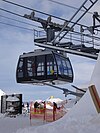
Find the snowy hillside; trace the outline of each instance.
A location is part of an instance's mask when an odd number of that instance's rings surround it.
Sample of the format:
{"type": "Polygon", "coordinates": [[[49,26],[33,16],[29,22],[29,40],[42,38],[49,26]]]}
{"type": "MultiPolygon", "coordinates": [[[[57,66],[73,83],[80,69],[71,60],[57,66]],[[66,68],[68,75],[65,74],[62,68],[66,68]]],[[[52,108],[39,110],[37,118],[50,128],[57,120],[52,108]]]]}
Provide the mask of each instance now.
{"type": "Polygon", "coordinates": [[[43,123],[43,121],[38,120],[34,120],[32,121],[32,125],[30,125],[30,121],[28,116],[19,116],[15,118],[11,118],[7,117],[5,119],[2,115],[0,118],[0,133],[52,133],[50,132],[54,133],[58,133],[59,130],[59,133],[75,133],[73,132],[80,133],[100,133],[100,114],[94,115],[83,116],[80,118],[81,117],[76,118],[72,117],[67,118],[67,113],[66,116],[65,116],[59,120],[55,122],[49,123],[50,124],[43,123]]]}
{"type": "MultiPolygon", "coordinates": [[[[18,116],[15,118],[5,118],[2,116],[1,115],[0,122],[0,133],[59,133],[75,133],[100,133],[100,113],[98,113],[96,107],[89,89],[88,89],[86,93],[84,95],[68,112],[65,116],[58,120],[54,122],[48,124],[42,121],[37,121],[33,119],[33,123],[34,124],[30,125],[30,121],[28,116],[18,116]]],[[[100,70],[99,72],[100,64],[100,53],[98,59],[91,78],[90,85],[92,85],[94,84],[98,93],[98,96],[100,93],[100,87],[99,89],[100,83],[99,81],[100,77],[100,70]]],[[[97,104],[100,104],[100,100],[99,98],[99,103],[97,104]]]]}

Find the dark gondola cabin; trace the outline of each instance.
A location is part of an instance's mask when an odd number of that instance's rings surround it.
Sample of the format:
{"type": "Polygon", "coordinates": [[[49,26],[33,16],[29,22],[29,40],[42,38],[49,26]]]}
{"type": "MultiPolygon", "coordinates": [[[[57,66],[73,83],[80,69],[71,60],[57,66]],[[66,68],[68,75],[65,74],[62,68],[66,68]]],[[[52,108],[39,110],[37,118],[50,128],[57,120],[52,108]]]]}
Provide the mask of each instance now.
{"type": "Polygon", "coordinates": [[[50,82],[56,84],[66,83],[69,82],[69,83],[73,82],[73,72],[72,67],[70,61],[68,57],[67,58],[57,52],[46,50],[36,50],[33,52],[25,53],[22,55],[20,55],[17,67],[16,74],[16,78],[18,83],[37,83],[50,82]]]}

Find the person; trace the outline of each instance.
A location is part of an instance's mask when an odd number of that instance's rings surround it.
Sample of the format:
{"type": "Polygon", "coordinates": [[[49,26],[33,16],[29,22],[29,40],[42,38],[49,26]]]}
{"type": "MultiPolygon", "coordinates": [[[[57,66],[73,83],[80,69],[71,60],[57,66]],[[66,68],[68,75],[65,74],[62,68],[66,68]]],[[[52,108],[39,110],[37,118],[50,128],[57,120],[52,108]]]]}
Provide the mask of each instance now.
{"type": "Polygon", "coordinates": [[[34,112],[36,112],[37,107],[38,109],[39,103],[37,101],[34,103],[34,112]]]}
{"type": "Polygon", "coordinates": [[[61,108],[59,107],[57,107],[57,103],[53,102],[54,110],[59,109],[61,108]]]}
{"type": "Polygon", "coordinates": [[[22,108],[24,108],[24,103],[22,101],[22,108]]]}
{"type": "Polygon", "coordinates": [[[55,117],[57,107],[57,103],[53,102],[53,120],[54,122],[56,118],[55,117]]]}
{"type": "Polygon", "coordinates": [[[27,101],[27,111],[29,114],[29,103],[27,101]]]}
{"type": "Polygon", "coordinates": [[[38,108],[39,104],[37,101],[34,103],[34,108],[38,108]]]}
{"type": "Polygon", "coordinates": [[[56,110],[57,106],[57,103],[53,102],[54,107],[56,110]]]}

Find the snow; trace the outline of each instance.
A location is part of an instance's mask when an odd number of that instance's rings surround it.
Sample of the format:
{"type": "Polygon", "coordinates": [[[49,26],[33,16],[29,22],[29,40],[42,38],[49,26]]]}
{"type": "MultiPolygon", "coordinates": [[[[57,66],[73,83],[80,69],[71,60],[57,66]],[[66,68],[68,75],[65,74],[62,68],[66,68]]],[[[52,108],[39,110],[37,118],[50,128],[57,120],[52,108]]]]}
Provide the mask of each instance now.
{"type": "Polygon", "coordinates": [[[67,115],[67,113],[64,117],[55,122],[49,123],[47,124],[42,121],[38,120],[32,120],[32,125],[30,125],[30,123],[29,116],[24,116],[22,115],[15,118],[3,117],[5,116],[1,115],[0,120],[0,133],[48,133],[58,133],[59,130],[59,133],[75,133],[73,132],[82,133],[92,133],[97,132],[95,133],[100,133],[100,114],[94,115],[88,115],[80,117],[74,118],[76,117],[70,117],[67,119],[66,120],[67,115]]]}
{"type": "MultiPolygon", "coordinates": [[[[75,133],[92,133],[97,132],[95,133],[100,133],[100,113],[98,114],[92,99],[90,94],[89,90],[87,90],[83,97],[68,111],[68,113],[60,119],[54,122],[46,124],[45,122],[44,124],[42,120],[38,123],[35,119],[34,121],[33,119],[34,123],[35,124],[31,125],[30,126],[29,117],[19,116],[15,118],[2,118],[1,116],[0,123],[0,133],[59,133],[75,133]]],[[[93,84],[95,85],[97,90],[99,93],[100,95],[100,87],[99,89],[100,83],[99,81],[100,77],[100,70],[99,72],[100,64],[100,53],[95,67],[90,81],[90,85],[93,84]]]]}
{"type": "Polygon", "coordinates": [[[13,96],[9,96],[6,100],[6,101],[15,102],[20,100],[15,96],[11,97],[13,96]]]}
{"type": "MultiPolygon", "coordinates": [[[[60,119],[54,122],[53,122],[46,124],[45,122],[38,120],[33,119],[32,122],[32,124],[30,124],[29,116],[26,116],[20,115],[15,118],[3,117],[5,116],[0,114],[0,133],[59,133],[75,133],[92,133],[97,132],[95,133],[100,133],[100,112],[98,115],[98,113],[93,102],[89,89],[87,87],[87,90],[83,97],[68,111],[68,113],[60,119]]],[[[100,70],[99,72],[100,66],[100,53],[96,64],[90,81],[90,85],[95,85],[98,93],[100,96],[100,81],[99,83],[100,77],[100,70]]]]}
{"type": "Polygon", "coordinates": [[[99,56],[97,61],[93,72],[91,77],[90,84],[94,84],[96,87],[99,94],[100,96],[100,54],[99,52],[99,56]]]}
{"type": "Polygon", "coordinates": [[[15,118],[11,117],[13,118],[8,117],[4,117],[4,115],[1,115],[0,120],[0,133],[14,133],[18,131],[16,130],[23,130],[25,128],[34,127],[35,125],[35,127],[43,124],[43,121],[37,120],[33,120],[32,123],[32,127],[30,124],[29,116],[26,116],[22,115],[18,116],[15,118]]]}
{"type": "Polygon", "coordinates": [[[4,93],[6,92],[3,92],[0,88],[0,99],[1,101],[1,96],[6,94],[4,93]]]}
{"type": "MultiPolygon", "coordinates": [[[[33,119],[31,125],[30,123],[29,116],[26,116],[20,115],[15,118],[4,117],[3,115],[0,115],[0,133],[59,133],[57,132],[62,133],[83,133],[100,133],[100,113],[97,113],[97,111],[94,104],[90,93],[88,89],[87,90],[83,97],[68,111],[65,116],[54,122],[48,123],[46,123],[42,121],[33,119]]],[[[97,90],[98,94],[100,94],[100,87],[99,89],[100,83],[99,81],[100,77],[100,70],[99,72],[100,64],[100,53],[95,67],[90,81],[90,85],[95,85],[97,90]]],[[[70,104],[74,105],[73,104],[75,101],[70,104]]]]}
{"type": "Polygon", "coordinates": [[[62,101],[64,101],[59,98],[52,98],[48,99],[45,101],[53,103],[54,102],[58,104],[62,102],[62,101]]]}
{"type": "MultiPolygon", "coordinates": [[[[83,97],[68,111],[65,116],[54,122],[48,123],[46,124],[45,122],[38,120],[33,119],[31,126],[30,123],[29,116],[26,116],[20,115],[15,118],[4,117],[3,115],[0,115],[0,133],[59,133],[75,133],[92,133],[97,132],[95,133],[100,133],[100,113],[97,113],[97,111],[94,104],[90,94],[89,90],[87,90],[83,97]]],[[[97,90],[98,94],[100,94],[100,87],[99,89],[100,83],[99,81],[100,77],[100,72],[99,70],[100,66],[100,53],[95,67],[90,81],[90,85],[95,85],[97,90]]],[[[71,103],[72,106],[75,101],[71,103]]]]}
{"type": "Polygon", "coordinates": [[[73,132],[80,133],[95,133],[93,132],[99,133],[100,131],[100,114],[98,118],[98,116],[86,116],[78,119],[72,118],[66,119],[65,117],[60,120],[59,120],[56,122],[52,123],[48,125],[49,124],[42,126],[40,126],[36,128],[30,128],[28,129],[26,128],[22,130],[18,130],[17,133],[23,133],[21,132],[26,133],[46,133],[44,132],[48,133],[46,132],[51,133],[51,132],[54,133],[58,133],[59,130],[59,133],[75,133],[73,132]]]}

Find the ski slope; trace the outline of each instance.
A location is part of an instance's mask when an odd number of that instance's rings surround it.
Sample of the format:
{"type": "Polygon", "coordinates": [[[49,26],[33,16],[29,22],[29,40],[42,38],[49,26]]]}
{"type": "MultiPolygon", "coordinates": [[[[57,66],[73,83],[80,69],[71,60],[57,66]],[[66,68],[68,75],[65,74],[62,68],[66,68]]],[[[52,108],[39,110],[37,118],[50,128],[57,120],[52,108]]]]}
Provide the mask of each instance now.
{"type": "MultiPolygon", "coordinates": [[[[72,108],[65,116],[58,120],[54,122],[46,124],[47,123],[43,123],[43,121],[34,121],[32,127],[30,124],[29,117],[19,116],[15,118],[5,118],[1,116],[0,119],[0,133],[75,133],[96,133],[100,133],[100,113],[98,113],[97,109],[94,102],[91,94],[89,88],[86,93],[84,95],[72,108]]],[[[100,64],[100,53],[96,64],[90,81],[90,85],[88,86],[95,85],[98,94],[100,97],[100,87],[99,89],[100,83],[99,81],[100,77],[100,70],[99,72],[100,64]]],[[[99,105],[100,103],[100,98],[99,100],[99,105]]]]}
{"type": "MultiPolygon", "coordinates": [[[[72,108],[65,116],[58,120],[49,124],[43,125],[45,126],[40,126],[36,128],[30,128],[28,129],[26,128],[22,130],[19,130],[15,133],[24,133],[56,133],[72,133],[76,132],[77,133],[92,133],[97,132],[95,133],[100,133],[100,112],[99,114],[95,105],[95,102],[93,101],[93,97],[90,92],[90,89],[88,88],[86,93],[84,95],[72,108]]],[[[100,53],[96,64],[94,68],[94,70],[92,76],[90,80],[90,85],[88,87],[92,85],[95,85],[98,96],[100,96],[100,80],[99,82],[100,76],[100,70],[99,72],[100,65],[100,53]]],[[[100,103],[100,98],[99,100],[99,105],[100,103]]],[[[100,108],[99,109],[100,111],[100,108]]]]}

